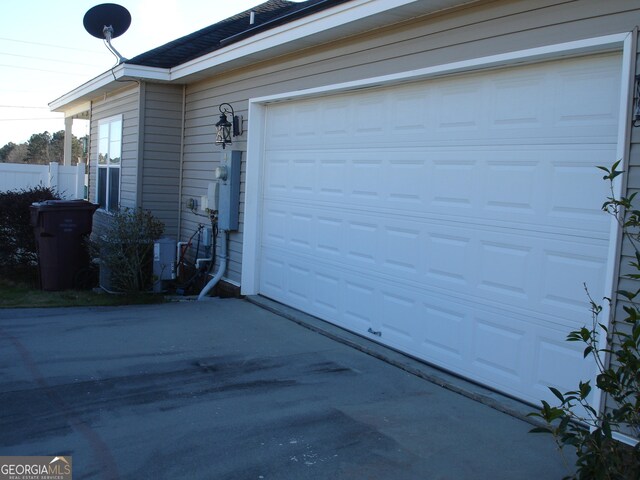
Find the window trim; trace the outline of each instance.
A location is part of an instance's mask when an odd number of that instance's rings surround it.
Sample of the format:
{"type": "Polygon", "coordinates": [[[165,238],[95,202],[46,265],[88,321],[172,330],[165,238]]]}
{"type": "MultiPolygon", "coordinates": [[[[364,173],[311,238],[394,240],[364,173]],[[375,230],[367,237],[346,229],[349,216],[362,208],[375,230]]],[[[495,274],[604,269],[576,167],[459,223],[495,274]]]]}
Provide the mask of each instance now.
{"type": "MultiPolygon", "coordinates": [[[[118,114],[98,120],[98,124],[96,156],[96,179],[95,202],[100,205],[100,169],[104,170],[106,175],[105,198],[105,207],[100,206],[98,210],[108,213],[112,213],[119,210],[121,201],[122,169],[122,155],[124,123],[124,119],[122,114],[118,114]],[[100,144],[100,129],[105,125],[120,121],[120,162],[117,164],[110,164],[108,161],[106,165],[100,165],[99,160],[101,151],[100,144]],[[110,184],[110,172],[113,168],[118,170],[118,176],[117,207],[109,209],[111,191],[110,184]]],[[[109,145],[110,143],[111,130],[109,127],[109,145]]]]}

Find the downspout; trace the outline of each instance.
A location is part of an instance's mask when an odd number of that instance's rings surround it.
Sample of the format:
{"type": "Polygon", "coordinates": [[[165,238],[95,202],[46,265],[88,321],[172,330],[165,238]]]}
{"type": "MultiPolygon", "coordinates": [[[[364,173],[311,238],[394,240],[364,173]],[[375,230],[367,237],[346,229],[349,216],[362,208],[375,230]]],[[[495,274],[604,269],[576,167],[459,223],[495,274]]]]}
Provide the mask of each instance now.
{"type": "MultiPolygon", "coordinates": [[[[136,198],[136,208],[144,208],[144,193],[143,191],[145,183],[144,173],[145,165],[144,156],[146,140],[146,96],[147,86],[146,82],[139,81],[138,84],[138,123],[139,127],[138,131],[137,160],[136,198]]],[[[124,124],[124,114],[123,116],[123,126],[124,124]]]]}
{"type": "MultiPolygon", "coordinates": [[[[186,85],[183,85],[182,100],[181,138],[179,158],[179,182],[178,205],[178,229],[177,233],[178,239],[180,238],[182,229],[182,203],[183,185],[184,163],[184,152],[185,134],[186,130],[185,126],[186,116],[186,85]]],[[[180,246],[177,247],[179,250],[180,246]]]]}
{"type": "Polygon", "coordinates": [[[220,280],[226,271],[228,260],[227,246],[228,240],[228,231],[224,230],[223,233],[223,239],[221,249],[221,253],[218,258],[220,260],[218,269],[215,274],[213,278],[207,283],[200,293],[198,297],[199,301],[204,299],[207,295],[215,286],[220,280]]]}
{"type": "MultiPolygon", "coordinates": [[[[177,239],[181,239],[182,223],[182,203],[183,183],[184,161],[185,126],[186,116],[186,85],[183,85],[182,93],[181,132],[180,138],[181,140],[180,144],[179,163],[179,181],[178,206],[177,239]]],[[[178,241],[176,245],[176,262],[180,261],[182,257],[182,246],[189,244],[186,242],[178,241]]],[[[180,264],[177,264],[176,274],[181,275],[180,264]]]]}
{"type": "MultiPolygon", "coordinates": [[[[87,145],[86,171],[87,177],[87,191],[86,189],[87,196],[86,200],[92,202],[91,191],[91,171],[92,145],[93,121],[93,101],[90,101],[89,106],[89,129],[87,145]]],[[[96,161],[96,169],[97,167],[97,159],[96,161]]],[[[96,171],[96,177],[97,175],[97,169],[96,171]]],[[[97,177],[96,179],[96,185],[97,183],[97,177]]]]}

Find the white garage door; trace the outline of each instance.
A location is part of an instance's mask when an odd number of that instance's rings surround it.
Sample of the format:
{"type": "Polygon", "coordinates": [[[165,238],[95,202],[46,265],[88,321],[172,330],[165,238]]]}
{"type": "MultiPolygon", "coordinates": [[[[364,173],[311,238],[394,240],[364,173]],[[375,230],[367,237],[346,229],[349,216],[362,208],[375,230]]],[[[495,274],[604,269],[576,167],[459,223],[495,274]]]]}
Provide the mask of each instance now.
{"type": "Polygon", "coordinates": [[[565,342],[566,333],[591,321],[583,282],[587,283],[594,298],[603,298],[611,220],[599,209],[608,192],[596,165],[608,165],[615,161],[621,60],[618,55],[607,54],[455,76],[405,85],[271,105],[267,109],[260,265],[260,293],[509,394],[534,402],[548,396],[547,385],[574,389],[578,378],[592,378],[591,366],[582,357],[580,346],[565,342]]]}

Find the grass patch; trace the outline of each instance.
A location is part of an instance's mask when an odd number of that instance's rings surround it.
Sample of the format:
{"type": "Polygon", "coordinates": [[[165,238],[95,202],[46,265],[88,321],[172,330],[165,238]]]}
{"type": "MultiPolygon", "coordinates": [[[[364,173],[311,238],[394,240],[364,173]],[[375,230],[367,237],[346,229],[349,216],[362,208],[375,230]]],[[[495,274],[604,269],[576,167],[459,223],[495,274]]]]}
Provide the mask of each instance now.
{"type": "Polygon", "coordinates": [[[0,308],[22,308],[55,307],[100,306],[110,306],[165,303],[164,295],[147,293],[127,295],[114,295],[103,292],[95,292],[91,290],[70,290],[55,292],[41,291],[38,286],[37,273],[36,269],[13,269],[9,271],[0,271],[0,308]]]}

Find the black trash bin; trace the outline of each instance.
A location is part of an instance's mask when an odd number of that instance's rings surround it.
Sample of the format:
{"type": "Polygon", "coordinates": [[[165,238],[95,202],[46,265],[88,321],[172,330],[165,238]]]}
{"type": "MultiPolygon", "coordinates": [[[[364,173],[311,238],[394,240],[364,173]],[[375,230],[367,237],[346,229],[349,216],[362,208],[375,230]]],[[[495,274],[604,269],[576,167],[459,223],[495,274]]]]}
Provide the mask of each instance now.
{"type": "Polygon", "coordinates": [[[49,200],[31,205],[31,223],[33,227],[38,251],[39,267],[41,286],[42,290],[56,291],[80,287],[89,269],[89,256],[84,239],[91,233],[93,214],[99,206],[83,200],[49,200]]]}

